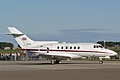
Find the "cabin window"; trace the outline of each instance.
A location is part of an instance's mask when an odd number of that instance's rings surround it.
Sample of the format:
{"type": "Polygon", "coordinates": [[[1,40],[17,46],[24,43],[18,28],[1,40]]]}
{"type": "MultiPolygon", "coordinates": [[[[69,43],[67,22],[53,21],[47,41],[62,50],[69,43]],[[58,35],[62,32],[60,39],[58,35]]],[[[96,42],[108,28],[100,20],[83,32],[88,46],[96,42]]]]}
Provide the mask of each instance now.
{"type": "Polygon", "coordinates": [[[63,46],[60,48],[63,49],[63,46]]]}
{"type": "Polygon", "coordinates": [[[78,48],[79,49],[80,49],[79,45],[78,48]]]}
{"type": "Polygon", "coordinates": [[[70,46],[70,49],[72,49],[72,46],[70,46]]]}
{"type": "Polygon", "coordinates": [[[66,48],[67,49],[68,49],[67,45],[66,48]]]}
{"type": "Polygon", "coordinates": [[[76,49],[75,45],[74,48],[75,49],[76,49]]]}
{"type": "Polygon", "coordinates": [[[59,49],[59,46],[56,48],[59,49]]]}

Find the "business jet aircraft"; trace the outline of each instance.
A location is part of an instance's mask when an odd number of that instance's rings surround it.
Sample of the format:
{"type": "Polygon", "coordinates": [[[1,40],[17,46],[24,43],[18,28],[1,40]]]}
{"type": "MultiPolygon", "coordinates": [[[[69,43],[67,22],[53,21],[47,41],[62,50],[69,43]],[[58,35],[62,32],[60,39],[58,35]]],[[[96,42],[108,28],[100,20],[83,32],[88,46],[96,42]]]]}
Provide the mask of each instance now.
{"type": "Polygon", "coordinates": [[[8,27],[8,30],[11,32],[7,34],[9,35],[13,35],[13,36],[22,49],[23,50],[24,50],[29,53],[37,55],[43,55],[49,57],[49,59],[51,62],[51,64],[57,64],[61,63],[61,60],[65,60],[74,58],[87,57],[98,57],[99,59],[99,63],[102,64],[103,62],[103,58],[110,58],[110,56],[114,56],[118,54],[117,53],[111,50],[107,49],[104,48],[101,44],[87,43],[68,43],[62,42],[64,43],[59,43],[56,41],[34,41],[27,37],[25,33],[24,35],[21,31],[18,30],[14,27],[8,27]]]}

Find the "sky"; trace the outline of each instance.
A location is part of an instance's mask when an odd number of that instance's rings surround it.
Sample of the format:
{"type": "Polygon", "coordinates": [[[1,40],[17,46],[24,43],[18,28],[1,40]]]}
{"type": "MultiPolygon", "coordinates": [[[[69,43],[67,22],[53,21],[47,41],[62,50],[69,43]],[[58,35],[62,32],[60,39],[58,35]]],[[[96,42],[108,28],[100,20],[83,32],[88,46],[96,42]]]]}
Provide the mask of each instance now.
{"type": "Polygon", "coordinates": [[[110,41],[120,41],[120,0],[0,0],[0,42],[4,42],[6,41],[15,43],[15,41],[13,37],[4,35],[4,33],[8,32],[7,27],[10,26],[14,26],[24,33],[28,35],[31,39],[36,40],[53,40],[61,42],[96,42],[101,40],[110,41]]]}

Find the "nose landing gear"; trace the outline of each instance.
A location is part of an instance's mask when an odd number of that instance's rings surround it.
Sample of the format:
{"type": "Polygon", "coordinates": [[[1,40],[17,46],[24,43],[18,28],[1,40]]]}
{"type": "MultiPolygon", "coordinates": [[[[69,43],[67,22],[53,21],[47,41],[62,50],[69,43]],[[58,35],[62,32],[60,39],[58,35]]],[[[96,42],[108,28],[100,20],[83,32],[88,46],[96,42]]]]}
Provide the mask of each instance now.
{"type": "Polygon", "coordinates": [[[99,64],[103,64],[103,60],[99,60],[99,64]]]}
{"type": "Polygon", "coordinates": [[[101,58],[99,58],[99,64],[103,64],[103,59],[101,58]]]}
{"type": "Polygon", "coordinates": [[[61,60],[51,60],[51,64],[61,64],[62,63],[61,60]]]}

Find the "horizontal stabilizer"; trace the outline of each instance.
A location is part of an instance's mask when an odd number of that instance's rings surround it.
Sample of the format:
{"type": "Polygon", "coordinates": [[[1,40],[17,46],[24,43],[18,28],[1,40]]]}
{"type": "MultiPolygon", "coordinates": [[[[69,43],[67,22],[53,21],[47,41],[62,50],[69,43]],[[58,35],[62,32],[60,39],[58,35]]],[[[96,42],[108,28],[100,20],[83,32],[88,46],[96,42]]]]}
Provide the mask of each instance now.
{"type": "Polygon", "coordinates": [[[20,36],[24,35],[24,34],[12,33],[6,33],[4,34],[9,35],[20,36]]]}
{"type": "Polygon", "coordinates": [[[23,33],[18,30],[14,27],[8,27],[8,29],[10,32],[11,33],[6,33],[6,35],[10,35],[19,36],[25,35],[23,33]]]}

